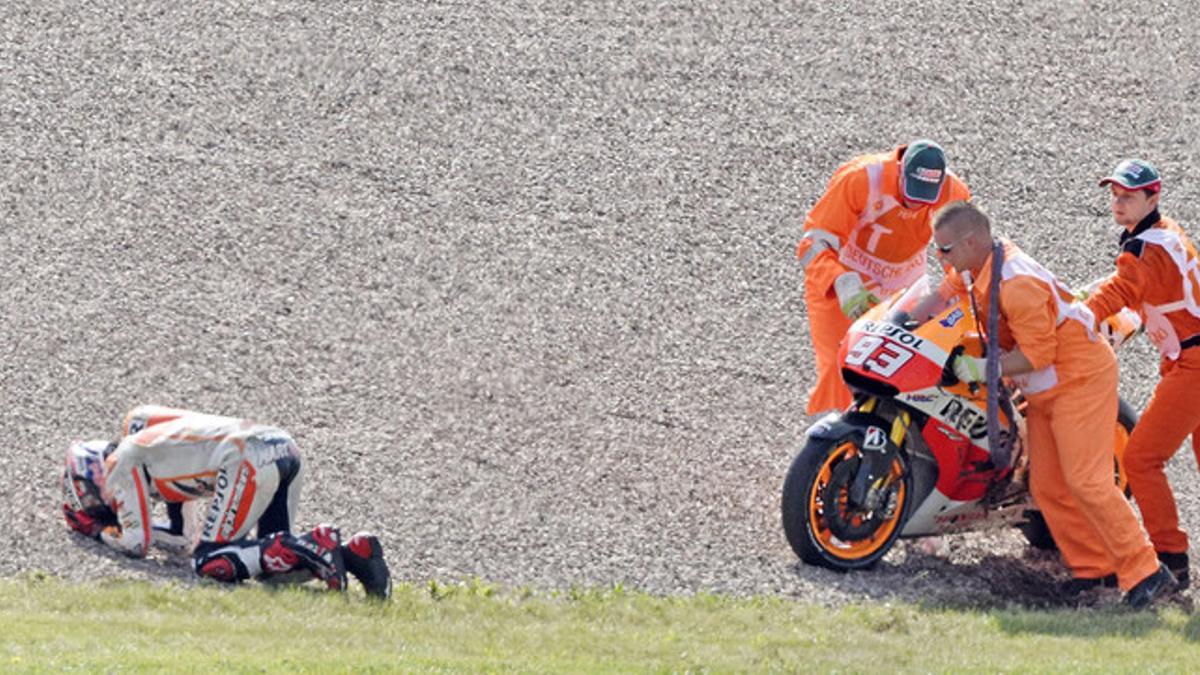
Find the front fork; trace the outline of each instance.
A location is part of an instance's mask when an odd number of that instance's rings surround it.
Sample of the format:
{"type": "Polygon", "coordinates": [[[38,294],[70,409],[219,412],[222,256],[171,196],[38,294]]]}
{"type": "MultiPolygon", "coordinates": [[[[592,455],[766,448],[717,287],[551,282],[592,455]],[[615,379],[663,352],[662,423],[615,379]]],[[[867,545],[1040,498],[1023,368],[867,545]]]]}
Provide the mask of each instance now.
{"type": "MultiPolygon", "coordinates": [[[[890,430],[883,439],[877,437],[884,435],[873,431],[880,428],[870,424],[865,432],[862,448],[862,460],[850,488],[848,497],[851,503],[866,511],[873,511],[883,506],[891,485],[895,478],[892,469],[905,440],[911,421],[911,414],[903,408],[897,408],[891,418],[890,430]]],[[[884,420],[888,419],[879,408],[884,407],[876,397],[869,397],[857,406],[857,412],[871,415],[884,420]]]]}

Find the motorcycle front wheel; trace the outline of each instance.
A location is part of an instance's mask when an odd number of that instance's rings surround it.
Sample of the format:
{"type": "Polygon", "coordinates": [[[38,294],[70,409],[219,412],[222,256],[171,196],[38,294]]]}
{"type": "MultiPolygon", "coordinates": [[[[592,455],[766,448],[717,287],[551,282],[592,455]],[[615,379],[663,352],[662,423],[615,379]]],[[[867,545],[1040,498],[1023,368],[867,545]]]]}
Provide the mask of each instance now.
{"type": "Polygon", "coordinates": [[[849,491],[862,460],[861,433],[850,433],[838,438],[810,438],[791,466],[784,482],[782,500],[782,522],[788,541],[795,553],[806,563],[841,571],[871,568],[890,550],[908,516],[911,499],[911,477],[898,456],[884,485],[876,495],[879,504],[870,510],[850,504],[849,491]]]}

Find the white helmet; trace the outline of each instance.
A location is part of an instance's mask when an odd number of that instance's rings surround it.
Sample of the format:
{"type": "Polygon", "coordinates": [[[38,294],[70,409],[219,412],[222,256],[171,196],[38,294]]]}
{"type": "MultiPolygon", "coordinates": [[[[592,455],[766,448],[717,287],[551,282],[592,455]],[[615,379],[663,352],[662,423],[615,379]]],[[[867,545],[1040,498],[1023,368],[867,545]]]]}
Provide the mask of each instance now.
{"type": "Polygon", "coordinates": [[[62,474],[63,510],[69,525],[76,530],[80,522],[95,523],[101,526],[116,523],[116,517],[102,496],[105,480],[104,460],[116,447],[116,443],[103,440],[74,441],[67,450],[62,474]]]}

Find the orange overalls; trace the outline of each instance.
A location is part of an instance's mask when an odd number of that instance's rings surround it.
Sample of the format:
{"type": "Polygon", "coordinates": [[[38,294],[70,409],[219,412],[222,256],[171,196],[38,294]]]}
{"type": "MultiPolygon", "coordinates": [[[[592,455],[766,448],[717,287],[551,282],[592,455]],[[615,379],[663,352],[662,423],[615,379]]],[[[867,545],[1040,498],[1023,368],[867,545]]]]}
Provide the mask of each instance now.
{"type": "MultiPolygon", "coordinates": [[[[1118,369],[1112,348],[1093,333],[1094,317],[1052,274],[1010,242],[1005,242],[1005,259],[1000,286],[999,344],[1004,351],[1020,349],[1036,370],[1010,378],[1028,399],[1027,420],[1030,490],[1073,576],[1080,578],[1099,578],[1115,572],[1121,589],[1127,590],[1158,570],[1158,559],[1132,508],[1113,480],[1114,431],[1118,405],[1118,369]]],[[[988,259],[973,286],[981,324],[986,324],[992,259],[988,259]]],[[[944,296],[964,287],[960,276],[951,273],[943,284],[944,296]]]]}
{"type": "Polygon", "coordinates": [[[1125,466],[1131,490],[1141,510],[1144,523],[1156,550],[1166,553],[1187,553],[1188,535],[1180,528],[1176,504],[1164,470],[1166,462],[1174,455],[1189,435],[1200,463],[1200,399],[1195,384],[1200,377],[1200,347],[1200,322],[1200,272],[1196,250],[1175,221],[1159,216],[1157,209],[1130,232],[1123,233],[1116,273],[1106,280],[1086,302],[1100,321],[1126,306],[1141,314],[1147,334],[1163,355],[1160,366],[1161,379],[1131,436],[1125,452],[1125,466]]]}
{"type": "Polygon", "coordinates": [[[947,172],[937,204],[922,204],[916,209],[904,208],[901,198],[899,161],[906,147],[902,146],[891,152],[860,156],[841,166],[834,174],[827,189],[807,215],[803,226],[805,231],[796,251],[805,272],[805,296],[811,337],[817,364],[817,380],[806,403],[808,415],[848,406],[852,395],[842,380],[836,357],[839,345],[852,323],[843,313],[833,288],[834,279],[848,271],[858,271],[866,285],[882,298],[916,281],[926,270],[926,249],[932,235],[930,221],[932,214],[945,203],[971,197],[966,186],[957,176],[947,172]]]}

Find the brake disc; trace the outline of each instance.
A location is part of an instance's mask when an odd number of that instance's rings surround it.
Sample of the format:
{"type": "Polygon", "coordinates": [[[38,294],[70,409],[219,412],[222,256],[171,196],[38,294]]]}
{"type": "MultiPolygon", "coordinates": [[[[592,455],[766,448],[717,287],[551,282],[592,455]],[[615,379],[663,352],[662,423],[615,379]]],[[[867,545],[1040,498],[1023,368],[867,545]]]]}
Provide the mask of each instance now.
{"type": "MultiPolygon", "coordinates": [[[[849,488],[858,470],[860,459],[852,458],[838,463],[831,471],[830,478],[822,493],[824,518],[832,534],[843,541],[855,541],[870,537],[887,519],[886,509],[864,510],[849,503],[849,488]]],[[[894,500],[880,499],[881,503],[887,504],[894,500]]]]}

